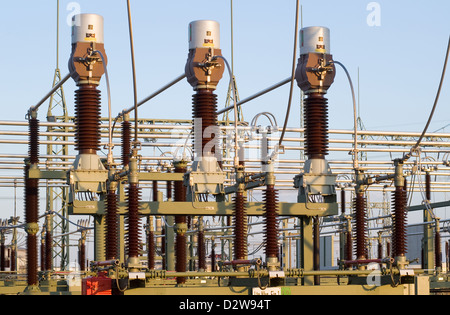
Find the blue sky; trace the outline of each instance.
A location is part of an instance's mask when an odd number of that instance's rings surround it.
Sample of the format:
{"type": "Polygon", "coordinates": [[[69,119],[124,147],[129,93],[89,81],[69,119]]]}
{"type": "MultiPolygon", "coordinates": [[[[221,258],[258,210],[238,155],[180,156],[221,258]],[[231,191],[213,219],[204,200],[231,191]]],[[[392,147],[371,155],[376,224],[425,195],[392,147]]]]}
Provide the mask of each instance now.
{"type": "MultiPolygon", "coordinates": [[[[431,108],[440,78],[450,27],[446,13],[450,8],[449,1],[376,1],[380,9],[380,26],[369,26],[367,22],[369,1],[355,0],[317,2],[302,0],[304,26],[322,25],[331,28],[331,48],[335,59],[346,65],[356,85],[358,66],[360,70],[361,117],[367,129],[422,131],[431,108]]],[[[3,40],[0,55],[2,73],[0,85],[0,103],[12,109],[3,114],[2,120],[22,120],[27,109],[38,101],[51,87],[56,62],[55,51],[56,0],[50,1],[6,2],[3,6],[4,13],[0,22],[0,35],[3,40]]],[[[184,72],[187,53],[187,27],[190,21],[201,19],[212,19],[220,22],[223,55],[231,62],[230,17],[230,0],[202,1],[184,1],[180,0],[154,1],[131,1],[134,28],[138,86],[138,98],[142,99],[184,72]]],[[[234,0],[234,68],[241,99],[289,77],[291,71],[296,1],[234,0]]],[[[70,28],[65,21],[74,11],[72,4],[78,4],[82,13],[98,13],[105,17],[105,43],[109,61],[109,72],[111,81],[113,114],[131,106],[133,101],[126,1],[115,0],[75,1],[60,0],[60,67],[63,75],[67,73],[67,63],[70,52],[70,28]]],[[[190,118],[192,87],[184,81],[140,109],[139,116],[147,118],[190,118]]],[[[338,67],[336,82],[329,91],[330,107],[330,129],[352,129],[352,107],[350,90],[344,72],[338,67]]],[[[245,105],[245,118],[249,120],[262,110],[272,111],[282,124],[287,103],[289,87],[285,87],[245,105]]],[[[449,124],[449,91],[445,84],[430,132],[449,124]]],[[[226,73],[217,90],[219,97],[219,108],[224,106],[228,79],[226,73]]],[[[73,114],[73,81],[65,85],[69,114],[73,114]]],[[[289,126],[299,125],[299,106],[294,106],[289,126]]],[[[300,93],[296,87],[293,104],[298,104],[300,93]]],[[[40,118],[45,119],[46,103],[41,110],[40,118]]],[[[106,102],[106,90],[103,79],[101,88],[106,102]]]]}

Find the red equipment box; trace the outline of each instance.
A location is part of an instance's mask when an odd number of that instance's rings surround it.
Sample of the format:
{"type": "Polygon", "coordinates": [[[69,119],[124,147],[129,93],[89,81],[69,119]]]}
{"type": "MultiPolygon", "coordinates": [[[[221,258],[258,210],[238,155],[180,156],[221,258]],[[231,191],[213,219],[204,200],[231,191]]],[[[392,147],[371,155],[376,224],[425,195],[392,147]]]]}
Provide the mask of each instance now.
{"type": "Polygon", "coordinates": [[[104,275],[105,274],[100,274],[96,277],[89,277],[82,279],[82,295],[112,295],[112,280],[104,275]]]}

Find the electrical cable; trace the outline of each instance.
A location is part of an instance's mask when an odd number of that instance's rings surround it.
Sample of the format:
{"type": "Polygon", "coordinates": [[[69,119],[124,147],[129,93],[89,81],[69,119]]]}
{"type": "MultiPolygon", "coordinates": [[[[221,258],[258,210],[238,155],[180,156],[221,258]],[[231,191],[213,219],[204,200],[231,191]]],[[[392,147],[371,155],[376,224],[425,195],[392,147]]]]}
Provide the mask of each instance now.
{"type": "Polygon", "coordinates": [[[131,11],[130,0],[127,0],[128,18],[129,29],[130,43],[131,56],[132,64],[133,88],[134,100],[135,124],[135,148],[137,147],[138,137],[138,110],[137,91],[136,72],[135,59],[134,46],[133,33],[132,24],[131,11]]]}
{"type": "Polygon", "coordinates": [[[50,92],[45,96],[34,106],[33,106],[28,110],[27,115],[28,115],[32,112],[37,111],[40,106],[57,91],[64,83],[70,79],[73,73],[69,73],[62,79],[61,80],[58,84],[54,86],[50,92]]]}
{"type": "Polygon", "coordinates": [[[430,114],[427,122],[423,131],[416,144],[411,148],[410,152],[403,157],[403,161],[407,161],[411,156],[414,151],[418,148],[430,124],[434,114],[440,95],[443,83],[445,76],[450,50],[450,35],[449,38],[445,60],[439,85],[436,97],[430,114]]]}
{"type": "Polygon", "coordinates": [[[229,73],[230,81],[231,87],[232,85],[233,94],[234,100],[233,98],[234,116],[235,122],[234,126],[235,132],[235,153],[234,166],[237,167],[239,166],[239,159],[238,132],[238,120],[237,99],[237,94],[236,89],[234,84],[234,80],[232,70],[227,60],[222,56],[215,56],[214,55],[213,60],[218,58],[223,59],[225,63],[229,73]]]}
{"type": "Polygon", "coordinates": [[[284,138],[288,123],[291,109],[293,90],[295,79],[296,64],[297,58],[297,44],[298,38],[299,16],[299,10],[300,6],[299,4],[299,0],[297,0],[296,9],[296,19],[295,23],[294,42],[294,48],[293,57],[292,72],[290,88],[289,98],[284,125],[283,128],[280,138],[279,142],[279,146],[281,146],[284,138]]]}
{"type": "Polygon", "coordinates": [[[340,62],[338,61],[333,61],[333,63],[337,64],[342,67],[347,76],[351,90],[353,103],[354,123],[354,143],[353,162],[354,170],[357,170],[359,167],[357,153],[358,155],[358,137],[357,116],[356,103],[356,99],[353,85],[351,77],[345,66],[340,62]]]}
{"type": "Polygon", "coordinates": [[[108,148],[107,163],[110,168],[113,162],[113,156],[112,151],[114,146],[112,140],[112,134],[113,130],[112,125],[112,113],[111,96],[111,92],[110,85],[109,76],[105,59],[101,51],[94,51],[93,54],[94,54],[98,53],[100,56],[102,60],[103,66],[105,72],[105,76],[107,88],[108,98],[108,111],[109,121],[108,148]]]}
{"type": "Polygon", "coordinates": [[[268,112],[262,112],[258,114],[252,119],[252,121],[250,125],[253,127],[256,127],[257,120],[258,120],[260,116],[264,115],[270,122],[272,127],[276,127],[277,126],[277,122],[275,117],[272,113],[268,112]]]}

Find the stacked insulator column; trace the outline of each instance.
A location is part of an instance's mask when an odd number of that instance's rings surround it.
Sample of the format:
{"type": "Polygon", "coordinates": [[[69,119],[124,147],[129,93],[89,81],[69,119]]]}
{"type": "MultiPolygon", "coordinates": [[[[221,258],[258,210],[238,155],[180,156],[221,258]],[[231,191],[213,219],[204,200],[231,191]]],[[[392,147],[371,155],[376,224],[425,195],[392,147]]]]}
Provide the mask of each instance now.
{"type": "Polygon", "coordinates": [[[305,151],[309,159],[324,159],[327,154],[328,156],[328,110],[327,99],[325,98],[323,93],[309,93],[304,102],[305,135],[305,151]]]}
{"type": "Polygon", "coordinates": [[[407,203],[407,195],[406,191],[403,186],[396,186],[396,189],[393,193],[392,201],[393,205],[393,220],[392,243],[392,256],[397,257],[406,256],[407,246],[406,234],[407,216],[406,201],[407,203]]]}
{"type": "Polygon", "coordinates": [[[14,245],[11,249],[11,256],[10,260],[11,264],[10,270],[12,271],[16,271],[17,267],[16,266],[16,250],[14,245]]]}
{"type": "Polygon", "coordinates": [[[74,24],[72,34],[72,52],[69,61],[69,72],[79,88],[75,93],[75,125],[76,133],[75,138],[76,142],[75,146],[80,155],[95,155],[100,148],[100,120],[101,116],[100,99],[100,92],[97,88],[105,71],[106,61],[106,54],[104,50],[103,21],[103,17],[93,14],[81,14],[73,17],[73,21],[79,22],[74,24]],[[102,58],[98,57],[101,53],[102,58]]]}
{"type": "Polygon", "coordinates": [[[193,107],[194,129],[193,135],[194,147],[194,153],[199,157],[205,156],[209,154],[214,155],[216,151],[216,145],[218,142],[216,138],[218,129],[217,112],[217,96],[215,95],[213,90],[205,89],[199,89],[193,97],[193,107]],[[197,125],[201,123],[201,127],[197,125]]]}
{"type": "Polygon", "coordinates": [[[38,220],[39,198],[39,180],[29,178],[28,173],[32,165],[37,165],[39,162],[39,152],[38,148],[39,144],[39,121],[33,117],[29,120],[29,160],[25,167],[25,215],[27,238],[27,282],[29,288],[38,286],[37,267],[37,258],[38,260],[37,247],[38,220]]]}
{"type": "Polygon", "coordinates": [[[128,214],[127,221],[127,227],[128,233],[127,242],[128,256],[131,258],[137,258],[139,255],[139,241],[140,237],[139,216],[139,205],[141,194],[141,190],[137,183],[130,183],[127,189],[128,214]]]}
{"type": "Polygon", "coordinates": [[[350,223],[347,224],[346,240],[345,251],[346,249],[345,255],[345,259],[347,260],[351,260],[353,256],[353,254],[352,247],[353,249],[352,242],[352,235],[351,228],[348,226],[350,223]]]}
{"type": "Polygon", "coordinates": [[[131,147],[131,124],[128,120],[124,120],[122,124],[122,164],[124,168],[128,166],[130,161],[131,147]]]}
{"type": "Polygon", "coordinates": [[[441,237],[438,224],[439,224],[439,220],[436,220],[436,225],[435,240],[435,265],[436,269],[438,269],[442,268],[442,262],[441,243],[441,237]]]}
{"type": "MultiPolygon", "coordinates": [[[[104,45],[104,34],[103,29],[104,21],[102,16],[94,14],[79,14],[72,17],[72,50],[68,64],[69,72],[78,89],[75,93],[75,148],[78,152],[73,169],[69,170],[71,181],[71,198],[75,199],[78,194],[106,194],[108,189],[104,186],[108,174],[96,153],[100,150],[101,132],[101,93],[97,88],[100,84],[101,79],[105,72],[107,64],[107,58],[104,45]],[[97,171],[104,172],[98,179],[98,183],[80,180],[78,176],[72,175],[83,171],[97,171]]],[[[104,256],[103,248],[95,252],[97,256],[104,256]]],[[[104,230],[96,234],[96,238],[103,235],[104,230]]],[[[84,266],[84,259],[80,258],[80,267],[84,266]]],[[[80,244],[80,257],[82,252],[84,244],[80,244]]],[[[103,240],[95,239],[98,243],[103,240]]]]}
{"type": "Polygon", "coordinates": [[[0,271],[5,271],[5,238],[4,233],[0,233],[2,234],[1,236],[0,251],[0,271]]]}
{"type": "MultiPolygon", "coordinates": [[[[217,97],[214,93],[225,69],[225,62],[221,59],[220,38],[220,25],[215,21],[203,20],[199,20],[190,23],[189,28],[189,53],[185,68],[185,72],[187,80],[197,93],[193,95],[193,142],[195,162],[191,174],[199,171],[207,173],[203,169],[217,169],[216,164],[221,167],[221,162],[214,159],[217,150],[219,131],[217,115],[217,97]]],[[[199,232],[197,236],[198,246],[199,268],[206,270],[206,250],[204,242],[204,235],[201,225],[202,223],[199,218],[199,232]]],[[[189,197],[197,198],[193,195],[198,193],[209,194],[217,194],[216,189],[208,189],[193,191],[188,193],[189,197]]],[[[189,182],[191,178],[186,179],[189,182]]],[[[189,184],[190,189],[193,186],[189,184]]]]}
{"type": "Polygon", "coordinates": [[[450,259],[449,261],[450,255],[449,241],[448,241],[446,242],[445,243],[445,250],[446,262],[447,270],[449,270],[450,264],[450,259]]]}
{"type": "Polygon", "coordinates": [[[345,215],[346,207],[346,197],[345,190],[343,187],[341,190],[341,214],[344,215],[345,215]]]}
{"type": "MultiPolygon", "coordinates": [[[[314,216],[316,217],[313,217],[313,243],[314,241],[313,248],[313,266],[314,270],[320,270],[320,221],[318,216],[314,216]]],[[[314,285],[320,285],[320,276],[316,275],[315,277],[314,275],[314,285]]]]}
{"type": "Polygon", "coordinates": [[[118,235],[119,231],[118,222],[119,217],[118,212],[118,197],[115,189],[109,189],[107,193],[106,200],[106,229],[105,252],[106,260],[111,260],[119,258],[118,247],[118,235]]]}
{"type": "Polygon", "coordinates": [[[216,260],[215,245],[214,238],[212,238],[211,241],[211,271],[216,271],[216,260]]]}
{"type": "MultiPolygon", "coordinates": [[[[318,196],[318,200],[335,201],[335,187],[333,183],[317,184],[323,179],[317,180],[321,177],[332,177],[331,169],[325,159],[328,154],[328,100],[324,97],[334,81],[335,73],[333,58],[330,52],[330,30],[324,27],[307,27],[300,30],[300,56],[295,76],[298,85],[305,94],[304,107],[305,135],[305,153],[309,159],[305,162],[304,172],[298,176],[299,202],[311,202],[311,196],[318,196]]],[[[321,266],[317,263],[319,252],[319,238],[318,233],[313,233],[312,238],[308,240],[313,250],[313,261],[311,265],[315,271],[321,266]]],[[[318,284],[319,280],[316,276],[314,283],[318,284]]],[[[305,222],[316,222],[316,218],[305,222]]]]}
{"type": "MultiPolygon", "coordinates": [[[[176,257],[175,268],[177,272],[185,272],[187,268],[187,241],[186,237],[187,225],[187,216],[175,215],[176,233],[175,248],[176,254],[175,252],[176,257]]],[[[174,181],[174,202],[186,202],[186,187],[184,186],[182,181],[174,181]]],[[[175,169],[175,173],[184,174],[188,171],[185,163],[174,163],[175,169]]],[[[182,277],[177,277],[177,284],[182,284],[186,282],[186,278],[182,277]]]]}
{"type": "MultiPolygon", "coordinates": [[[[194,121],[193,136],[194,153],[196,157],[214,156],[216,152],[218,130],[217,107],[217,97],[214,93],[214,90],[202,88],[197,90],[197,93],[193,95],[193,117],[194,121]]],[[[199,270],[206,270],[206,249],[204,232],[200,227],[197,236],[197,246],[198,266],[199,270]]],[[[199,224],[201,224],[200,219],[199,217],[199,224]]]]}
{"type": "Polygon", "coordinates": [[[274,189],[274,185],[267,185],[266,189],[265,189],[263,194],[265,226],[264,225],[265,243],[265,249],[266,259],[274,258],[278,258],[279,251],[278,240],[278,213],[277,215],[278,207],[278,191],[274,189]]]}
{"type": "Polygon", "coordinates": [[[243,192],[237,191],[233,199],[233,217],[234,239],[234,260],[246,259],[247,255],[247,226],[246,211],[245,207],[246,199],[243,192]]]}
{"type": "Polygon", "coordinates": [[[367,240],[366,223],[366,199],[363,193],[359,191],[354,199],[353,203],[354,211],[354,226],[355,230],[354,234],[356,238],[355,243],[355,251],[357,259],[366,259],[367,257],[366,238],[367,240]]]}
{"type": "Polygon", "coordinates": [[[101,134],[100,136],[101,102],[100,91],[98,90],[96,85],[83,85],[85,84],[79,86],[79,88],[76,92],[75,101],[75,111],[76,115],[75,122],[76,134],[75,138],[76,142],[75,146],[80,154],[97,154],[97,152],[100,148],[100,144],[101,134]]]}

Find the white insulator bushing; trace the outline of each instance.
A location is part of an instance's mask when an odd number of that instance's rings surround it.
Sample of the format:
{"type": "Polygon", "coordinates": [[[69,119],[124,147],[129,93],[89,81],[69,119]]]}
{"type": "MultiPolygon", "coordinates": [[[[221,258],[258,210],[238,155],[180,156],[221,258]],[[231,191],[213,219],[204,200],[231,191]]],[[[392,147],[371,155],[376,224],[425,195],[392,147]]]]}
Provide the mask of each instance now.
{"type": "Polygon", "coordinates": [[[307,27],[300,30],[300,55],[311,53],[318,53],[331,54],[330,45],[330,30],[325,27],[316,26],[311,27],[307,27]]]}
{"type": "Polygon", "coordinates": [[[95,14],[81,14],[75,15],[72,19],[73,24],[72,27],[72,44],[79,42],[89,42],[104,43],[104,20],[102,16],[95,14]]]}
{"type": "Polygon", "coordinates": [[[194,21],[189,24],[189,49],[204,48],[211,48],[220,49],[220,25],[218,22],[210,20],[197,20],[199,21],[194,21]]]}

